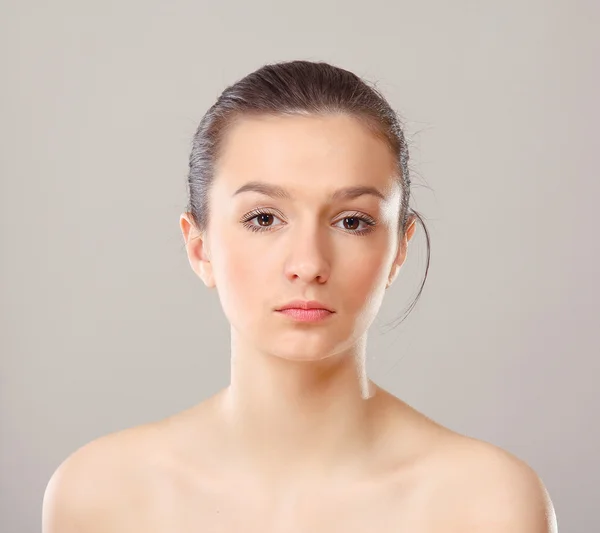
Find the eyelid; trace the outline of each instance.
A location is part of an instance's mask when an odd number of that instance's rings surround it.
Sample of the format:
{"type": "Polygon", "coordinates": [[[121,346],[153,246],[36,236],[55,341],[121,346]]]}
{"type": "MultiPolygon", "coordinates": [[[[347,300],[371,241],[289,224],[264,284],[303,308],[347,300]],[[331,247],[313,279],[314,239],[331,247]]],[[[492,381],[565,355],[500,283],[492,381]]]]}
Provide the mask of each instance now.
{"type": "Polygon", "coordinates": [[[271,208],[263,208],[259,207],[253,209],[244,215],[240,220],[240,222],[244,222],[253,218],[256,216],[263,214],[271,214],[279,217],[284,218],[282,214],[278,210],[271,208]]]}
{"type": "MultiPolygon", "coordinates": [[[[367,226],[361,230],[342,230],[350,235],[359,236],[365,236],[374,231],[378,225],[378,221],[371,216],[365,213],[356,211],[341,217],[338,215],[337,223],[348,218],[355,218],[367,226]]],[[[274,226],[257,226],[251,223],[251,222],[259,216],[264,215],[270,215],[276,218],[281,218],[275,213],[271,212],[270,208],[256,208],[244,216],[240,221],[241,224],[248,229],[254,232],[261,233],[267,233],[273,231],[272,228],[282,224],[277,224],[274,226]]]]}
{"type": "MultiPolygon", "coordinates": [[[[254,217],[259,215],[266,214],[271,214],[279,217],[283,219],[285,218],[280,211],[274,208],[266,207],[258,207],[253,209],[244,215],[240,220],[242,222],[249,220],[254,217]]],[[[375,225],[379,222],[372,216],[362,211],[354,210],[346,210],[337,215],[336,219],[337,218],[364,217],[375,225]],[[346,216],[341,217],[344,213],[346,216]]]]}

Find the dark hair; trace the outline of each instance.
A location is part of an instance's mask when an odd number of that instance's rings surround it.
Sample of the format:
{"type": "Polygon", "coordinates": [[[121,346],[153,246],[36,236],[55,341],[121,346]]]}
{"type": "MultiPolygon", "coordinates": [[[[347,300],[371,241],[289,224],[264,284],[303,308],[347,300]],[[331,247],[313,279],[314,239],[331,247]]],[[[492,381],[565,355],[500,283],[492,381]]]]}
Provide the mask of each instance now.
{"type": "Polygon", "coordinates": [[[421,215],[409,207],[411,183],[408,165],[409,153],[399,118],[379,91],[348,70],[323,62],[296,60],[265,65],[225,89],[201,120],[193,139],[189,163],[188,185],[189,201],[187,210],[201,234],[208,228],[210,218],[209,207],[209,192],[223,140],[229,128],[241,117],[255,115],[322,115],[342,113],[357,118],[388,145],[397,159],[398,167],[397,179],[401,189],[401,205],[398,224],[402,236],[406,230],[408,222],[414,217],[418,218],[425,232],[427,243],[427,263],[423,281],[415,299],[400,322],[407,316],[415,305],[423,289],[429,268],[430,254],[430,237],[421,215]]]}

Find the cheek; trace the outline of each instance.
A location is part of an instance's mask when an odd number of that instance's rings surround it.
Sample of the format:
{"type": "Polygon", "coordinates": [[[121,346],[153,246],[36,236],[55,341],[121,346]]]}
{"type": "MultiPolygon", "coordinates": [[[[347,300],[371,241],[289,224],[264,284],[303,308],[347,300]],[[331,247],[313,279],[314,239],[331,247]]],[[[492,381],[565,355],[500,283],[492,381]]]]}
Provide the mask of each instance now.
{"type": "Polygon", "coordinates": [[[270,286],[269,279],[272,285],[273,273],[268,264],[253,248],[238,242],[230,236],[223,236],[221,241],[222,245],[214,256],[213,261],[213,269],[217,288],[223,309],[230,321],[237,324],[258,318],[260,307],[269,304],[269,295],[265,290],[270,286]]]}
{"type": "MultiPolygon", "coordinates": [[[[278,269],[282,263],[277,248],[272,246],[265,247],[249,245],[248,237],[235,231],[222,231],[213,240],[220,245],[213,252],[213,270],[221,304],[226,315],[231,322],[241,327],[252,327],[260,321],[260,317],[281,302],[274,281],[283,276],[278,269]]],[[[380,238],[358,242],[358,238],[353,247],[346,241],[340,240],[339,245],[330,250],[331,272],[326,293],[331,292],[332,299],[340,304],[350,315],[363,313],[368,316],[375,312],[382,299],[391,261],[391,247],[386,235],[382,234],[380,238]]]]}
{"type": "Polygon", "coordinates": [[[386,262],[381,254],[363,254],[360,260],[357,260],[354,265],[345,264],[346,273],[340,277],[343,281],[345,290],[344,293],[348,295],[351,307],[356,309],[365,306],[365,301],[369,300],[378,290],[382,283],[385,287],[386,273],[386,262]]]}

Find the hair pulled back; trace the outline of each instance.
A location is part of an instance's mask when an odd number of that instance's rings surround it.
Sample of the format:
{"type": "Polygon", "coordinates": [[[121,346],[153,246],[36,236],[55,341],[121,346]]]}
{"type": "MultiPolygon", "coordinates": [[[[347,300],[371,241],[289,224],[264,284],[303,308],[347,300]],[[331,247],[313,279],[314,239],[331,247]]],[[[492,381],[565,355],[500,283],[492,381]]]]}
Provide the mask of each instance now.
{"type": "Polygon", "coordinates": [[[321,115],[346,114],[359,120],[374,134],[387,144],[397,160],[396,178],[401,190],[401,201],[398,224],[398,229],[402,237],[412,219],[416,217],[424,229],[427,242],[427,260],[424,278],[416,297],[399,323],[406,318],[418,300],[426,280],[430,261],[430,242],[429,233],[420,214],[410,207],[411,180],[408,166],[409,152],[400,120],[381,93],[352,72],[325,62],[295,60],[264,65],[225,89],[203,117],[193,138],[187,182],[189,198],[187,209],[198,230],[203,234],[208,228],[210,218],[209,207],[209,193],[224,137],[237,120],[249,116],[321,115]]]}

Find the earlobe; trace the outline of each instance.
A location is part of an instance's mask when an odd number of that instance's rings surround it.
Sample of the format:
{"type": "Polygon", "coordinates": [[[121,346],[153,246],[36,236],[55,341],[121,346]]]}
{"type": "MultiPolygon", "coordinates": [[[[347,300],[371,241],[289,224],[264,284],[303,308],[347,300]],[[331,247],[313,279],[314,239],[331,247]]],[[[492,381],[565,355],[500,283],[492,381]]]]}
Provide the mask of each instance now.
{"type": "Polygon", "coordinates": [[[192,254],[195,261],[196,268],[192,267],[208,288],[214,288],[215,286],[212,264],[210,256],[210,252],[207,241],[200,235],[199,235],[194,238],[194,244],[189,248],[195,251],[192,254]]]}
{"type": "Polygon", "coordinates": [[[199,260],[198,263],[198,274],[208,288],[214,288],[215,286],[211,262],[207,260],[199,260]]]}
{"type": "Polygon", "coordinates": [[[386,287],[386,290],[393,283],[406,259],[408,244],[414,233],[416,226],[416,217],[413,217],[411,223],[408,225],[406,233],[399,239],[398,244],[397,253],[392,266],[386,287]]]}
{"type": "Polygon", "coordinates": [[[210,252],[207,240],[204,237],[199,231],[188,213],[183,213],[180,218],[180,226],[184,239],[189,262],[192,269],[202,280],[208,288],[213,288],[215,285],[210,257],[210,252]]]}
{"type": "Polygon", "coordinates": [[[416,230],[416,224],[417,218],[418,217],[415,216],[411,217],[411,221],[407,229],[407,241],[411,240],[416,230]]]}
{"type": "Polygon", "coordinates": [[[396,278],[400,269],[399,265],[396,263],[393,264],[390,274],[388,278],[388,282],[385,289],[389,288],[396,278]]]}

